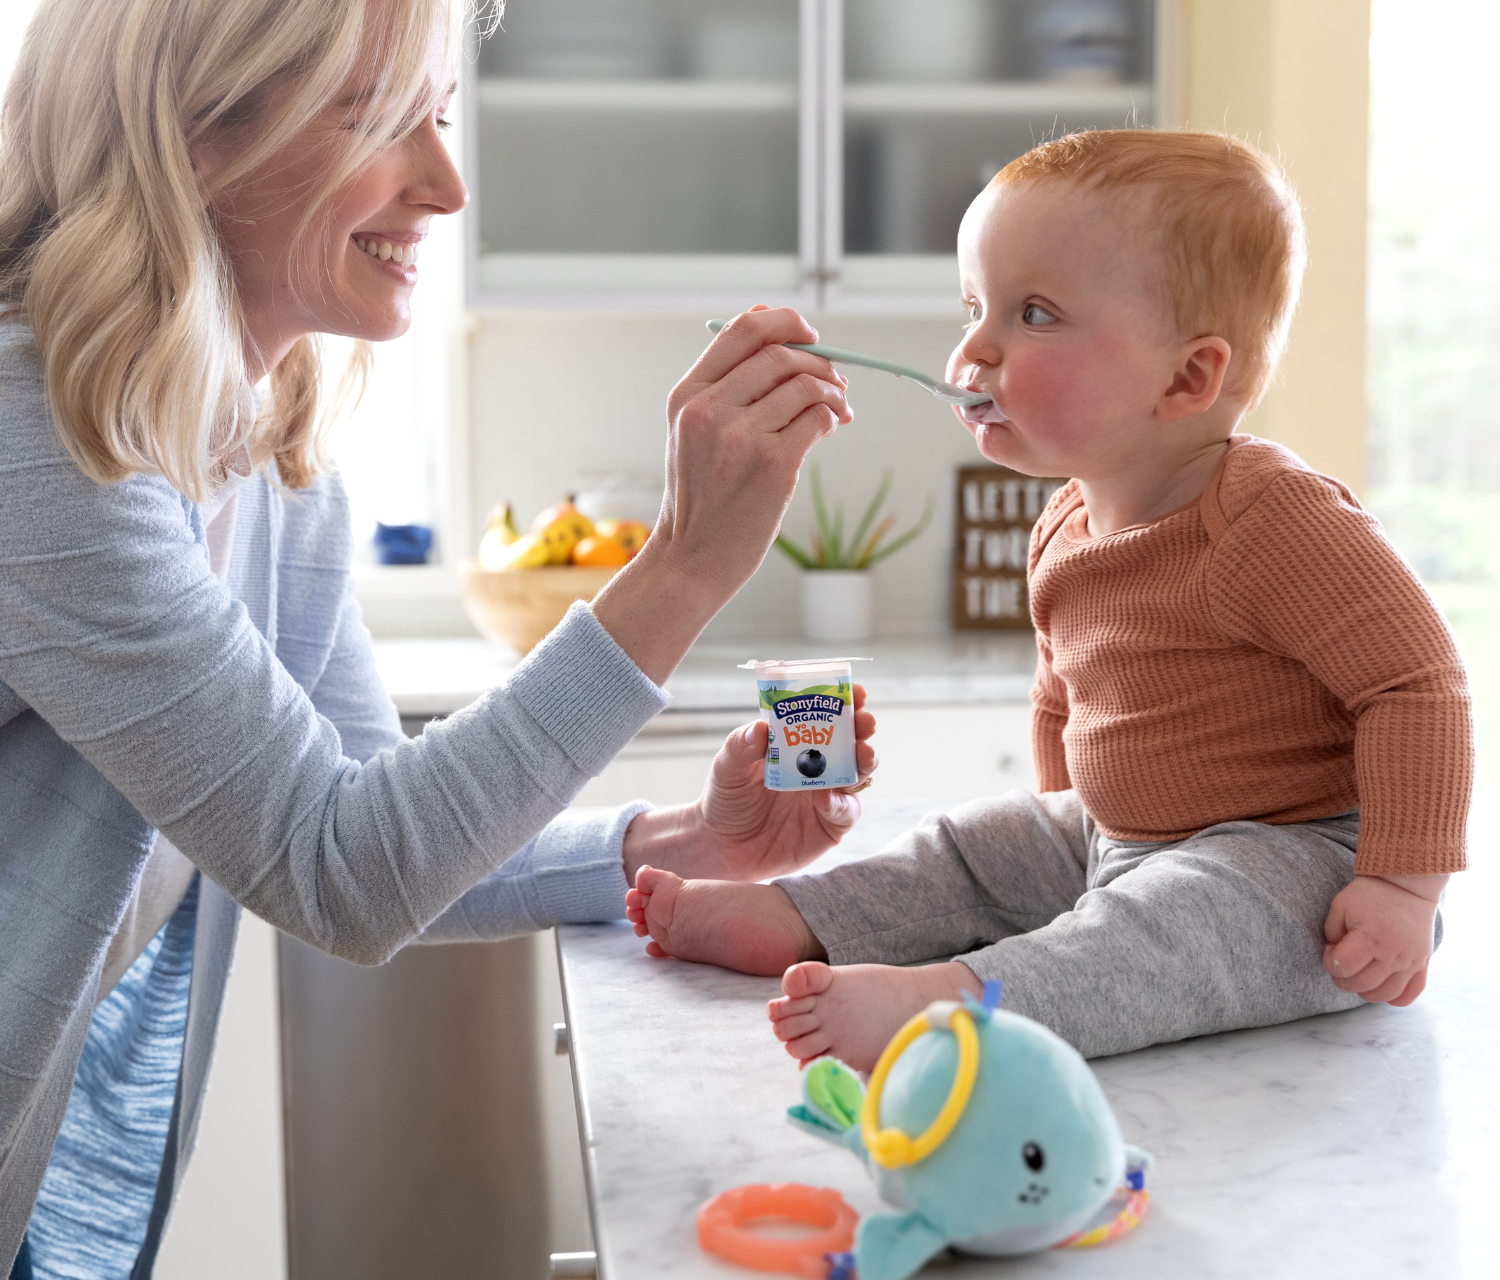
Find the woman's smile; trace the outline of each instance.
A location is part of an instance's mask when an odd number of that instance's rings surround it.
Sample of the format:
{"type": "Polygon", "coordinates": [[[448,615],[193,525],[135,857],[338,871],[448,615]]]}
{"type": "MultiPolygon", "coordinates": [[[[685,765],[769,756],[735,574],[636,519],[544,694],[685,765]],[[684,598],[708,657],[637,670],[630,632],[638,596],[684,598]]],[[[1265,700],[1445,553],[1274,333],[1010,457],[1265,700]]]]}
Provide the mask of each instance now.
{"type": "Polygon", "coordinates": [[[397,282],[408,285],[415,285],[417,278],[416,264],[418,255],[417,238],[392,238],[376,232],[359,233],[352,237],[355,247],[370,261],[370,265],[397,282]]]}

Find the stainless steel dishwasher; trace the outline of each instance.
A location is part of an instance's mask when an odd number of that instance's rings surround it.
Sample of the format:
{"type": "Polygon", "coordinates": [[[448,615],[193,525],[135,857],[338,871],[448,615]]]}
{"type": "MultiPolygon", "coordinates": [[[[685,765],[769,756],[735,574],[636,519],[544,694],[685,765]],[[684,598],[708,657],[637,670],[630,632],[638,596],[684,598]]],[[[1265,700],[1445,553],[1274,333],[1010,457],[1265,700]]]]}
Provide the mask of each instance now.
{"type": "Polygon", "coordinates": [[[281,934],[279,947],[289,1280],[538,1280],[548,1274],[550,1221],[540,1069],[541,1053],[550,1052],[551,1022],[536,997],[539,948],[531,937],[486,944],[407,948],[382,967],[358,967],[281,934]]]}
{"type": "MultiPolygon", "coordinates": [[[[551,933],[493,944],[406,948],[387,965],[369,969],[333,958],[283,935],[279,941],[289,1280],[538,1280],[549,1275],[549,1254],[561,1254],[551,1274],[585,1274],[594,1244],[588,1227],[571,1083],[565,1060],[553,1056],[553,1024],[562,1016],[551,933]]],[[[578,803],[611,805],[642,797],[668,804],[694,799],[726,732],[754,717],[753,708],[665,713],[652,721],[578,797],[578,803]]],[[[414,717],[402,725],[414,737],[428,720],[414,717]]]]}
{"type": "Polygon", "coordinates": [[[488,944],[408,948],[383,967],[365,968],[341,961],[282,935],[280,953],[289,1277],[293,1280],[419,1280],[462,1277],[532,1280],[548,1275],[549,1209],[535,1037],[544,1034],[536,1016],[532,938],[488,944]]]}

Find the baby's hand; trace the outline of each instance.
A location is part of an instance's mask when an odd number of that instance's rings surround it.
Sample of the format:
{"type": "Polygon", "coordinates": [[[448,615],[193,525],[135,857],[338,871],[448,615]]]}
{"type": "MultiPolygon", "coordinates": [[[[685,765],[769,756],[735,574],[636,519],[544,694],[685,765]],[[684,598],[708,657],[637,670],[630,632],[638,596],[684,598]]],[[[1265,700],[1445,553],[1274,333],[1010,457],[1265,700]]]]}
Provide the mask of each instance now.
{"type": "Polygon", "coordinates": [[[1434,918],[1446,875],[1387,877],[1359,875],[1334,898],[1325,925],[1324,966],[1339,989],[1359,994],[1365,1001],[1403,1006],[1412,1003],[1425,987],[1427,969],[1433,947],[1434,918]]]}

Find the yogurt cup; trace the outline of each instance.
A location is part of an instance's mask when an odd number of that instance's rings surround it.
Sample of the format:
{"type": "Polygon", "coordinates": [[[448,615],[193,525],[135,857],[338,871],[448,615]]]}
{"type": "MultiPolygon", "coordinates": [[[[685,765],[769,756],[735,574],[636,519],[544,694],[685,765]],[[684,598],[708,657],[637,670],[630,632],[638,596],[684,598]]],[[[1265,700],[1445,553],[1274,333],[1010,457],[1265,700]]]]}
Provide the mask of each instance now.
{"type": "Polygon", "coordinates": [[[764,767],[764,787],[778,791],[851,787],[858,783],[855,746],[852,663],[867,659],[845,657],[828,659],[749,661],[740,668],[754,671],[758,682],[760,718],[769,725],[769,741],[764,767]]]}

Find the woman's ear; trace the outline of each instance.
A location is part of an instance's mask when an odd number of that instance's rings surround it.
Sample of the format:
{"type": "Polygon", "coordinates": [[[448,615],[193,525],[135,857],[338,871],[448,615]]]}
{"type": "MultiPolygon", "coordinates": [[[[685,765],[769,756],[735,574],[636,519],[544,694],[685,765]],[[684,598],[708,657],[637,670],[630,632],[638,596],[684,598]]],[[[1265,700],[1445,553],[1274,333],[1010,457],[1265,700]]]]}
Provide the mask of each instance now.
{"type": "Polygon", "coordinates": [[[1180,347],[1171,383],[1156,404],[1156,416],[1163,421],[1178,421],[1204,413],[1214,405],[1220,394],[1232,353],[1229,343],[1219,336],[1199,336],[1180,347]]]}
{"type": "Polygon", "coordinates": [[[217,142],[212,133],[205,133],[188,145],[189,153],[193,171],[200,183],[207,183],[227,159],[223,149],[217,142]]]}

